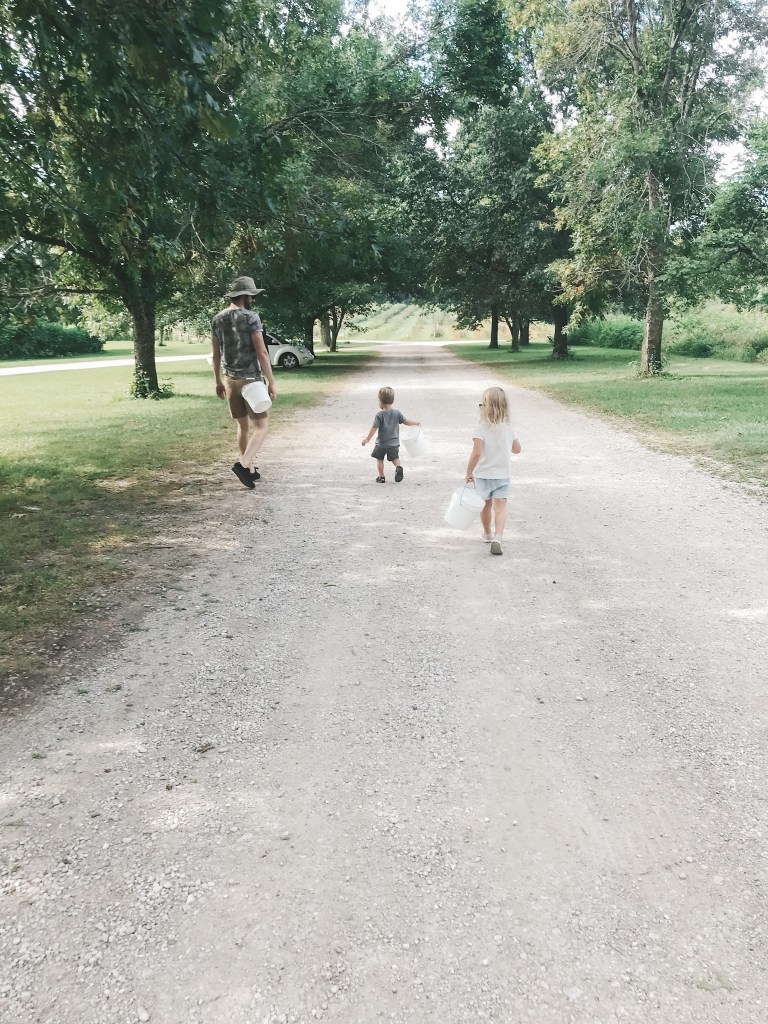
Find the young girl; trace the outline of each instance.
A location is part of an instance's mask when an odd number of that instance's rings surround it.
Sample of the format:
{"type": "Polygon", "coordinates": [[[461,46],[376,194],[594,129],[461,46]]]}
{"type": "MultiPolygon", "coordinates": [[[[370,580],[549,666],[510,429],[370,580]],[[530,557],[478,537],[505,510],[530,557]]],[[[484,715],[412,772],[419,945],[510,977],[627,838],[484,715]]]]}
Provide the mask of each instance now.
{"type": "Polygon", "coordinates": [[[511,460],[510,453],[519,454],[522,448],[510,425],[507,398],[503,388],[491,387],[484,392],[480,408],[480,422],[473,435],[473,447],[467,467],[466,476],[467,483],[474,483],[476,493],[486,501],[480,514],[483,531],[483,540],[490,545],[491,555],[502,555],[502,538],[505,525],[511,473],[511,460]],[[493,516],[493,532],[490,531],[493,516]]]}

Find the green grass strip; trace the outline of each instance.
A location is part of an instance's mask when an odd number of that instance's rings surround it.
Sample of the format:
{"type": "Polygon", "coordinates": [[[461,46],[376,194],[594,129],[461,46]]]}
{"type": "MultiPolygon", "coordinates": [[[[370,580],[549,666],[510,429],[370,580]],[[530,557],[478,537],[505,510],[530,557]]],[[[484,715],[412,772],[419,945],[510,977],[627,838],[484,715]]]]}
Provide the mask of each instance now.
{"type": "Polygon", "coordinates": [[[550,346],[539,342],[514,355],[507,345],[495,351],[481,345],[454,345],[450,348],[466,360],[486,365],[512,383],[540,391],[560,401],[615,419],[619,424],[635,429],[644,441],[656,448],[697,458],[722,477],[747,483],[760,488],[768,487],[768,364],[733,362],[676,357],[671,360],[664,375],[642,380],[635,375],[634,353],[621,350],[590,348],[574,348],[574,358],[558,362],[549,358],[550,346]]]}
{"type": "MultiPolygon", "coordinates": [[[[160,366],[160,377],[173,377],[175,397],[158,401],[129,399],[130,367],[111,367],[0,378],[0,651],[0,669],[16,665],[15,650],[29,631],[64,623],[77,613],[79,593],[113,578],[120,568],[114,556],[127,546],[153,533],[152,519],[189,480],[199,478],[217,459],[235,457],[235,430],[225,403],[215,397],[212,371],[205,361],[160,366]]],[[[294,372],[276,371],[278,399],[269,418],[275,431],[293,410],[320,403],[346,374],[362,366],[371,354],[350,351],[320,355],[311,366],[294,372]]]]}

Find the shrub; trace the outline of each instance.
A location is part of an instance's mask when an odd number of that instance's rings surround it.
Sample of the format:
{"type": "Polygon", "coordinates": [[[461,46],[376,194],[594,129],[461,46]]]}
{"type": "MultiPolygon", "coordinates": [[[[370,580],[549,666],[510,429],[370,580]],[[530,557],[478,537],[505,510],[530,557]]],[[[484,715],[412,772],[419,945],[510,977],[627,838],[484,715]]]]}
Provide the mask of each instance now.
{"type": "Polygon", "coordinates": [[[691,337],[682,339],[669,346],[668,352],[676,355],[703,358],[707,358],[712,357],[715,353],[714,346],[701,338],[691,337]]]}
{"type": "Polygon", "coordinates": [[[10,321],[0,325],[0,359],[51,358],[74,355],[98,353],[102,350],[104,341],[79,328],[65,327],[60,325],[43,321],[32,325],[24,325],[14,321],[10,321]]]}
{"type": "MultiPolygon", "coordinates": [[[[664,347],[670,355],[750,361],[761,358],[761,354],[768,349],[768,315],[759,311],[740,312],[733,307],[717,301],[711,301],[695,309],[676,313],[667,319],[664,328],[664,347]]],[[[604,319],[587,321],[569,330],[569,344],[639,350],[642,344],[643,322],[624,315],[608,315],[604,319]]]]}
{"type": "Polygon", "coordinates": [[[145,399],[149,398],[155,400],[173,397],[174,391],[174,383],[169,379],[164,379],[158,382],[158,386],[157,390],[153,390],[150,386],[149,378],[143,369],[137,367],[134,371],[131,382],[129,386],[129,394],[131,398],[138,399],[145,399]]]}
{"type": "Polygon", "coordinates": [[[665,329],[665,336],[670,352],[681,355],[695,355],[700,353],[693,351],[688,351],[689,347],[708,345],[709,351],[700,354],[717,358],[744,361],[754,361],[768,346],[768,315],[759,311],[741,312],[728,305],[713,301],[693,310],[689,310],[673,315],[665,329]]]}
{"type": "Polygon", "coordinates": [[[580,345],[591,345],[604,348],[613,348],[629,350],[639,350],[642,344],[643,332],[643,323],[625,315],[611,315],[602,320],[594,320],[586,321],[568,330],[568,336],[569,344],[580,345]]]}

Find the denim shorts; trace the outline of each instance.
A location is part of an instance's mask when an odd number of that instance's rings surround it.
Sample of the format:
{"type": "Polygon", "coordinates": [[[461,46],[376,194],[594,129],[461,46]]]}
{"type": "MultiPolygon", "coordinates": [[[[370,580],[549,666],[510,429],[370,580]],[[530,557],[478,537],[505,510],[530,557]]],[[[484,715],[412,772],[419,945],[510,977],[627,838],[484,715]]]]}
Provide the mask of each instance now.
{"type": "Polygon", "coordinates": [[[483,500],[508,498],[510,482],[509,478],[483,478],[475,477],[475,493],[483,500]]]}

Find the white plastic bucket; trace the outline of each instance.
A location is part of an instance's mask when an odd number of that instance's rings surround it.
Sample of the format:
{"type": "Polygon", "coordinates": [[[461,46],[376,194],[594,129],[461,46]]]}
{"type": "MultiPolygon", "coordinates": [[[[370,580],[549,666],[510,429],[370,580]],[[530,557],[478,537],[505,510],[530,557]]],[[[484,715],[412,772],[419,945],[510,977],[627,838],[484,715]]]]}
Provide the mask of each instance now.
{"type": "Polygon", "coordinates": [[[269,396],[267,388],[264,382],[257,380],[249,383],[242,388],[242,395],[254,413],[261,413],[267,411],[271,406],[272,402],[269,396]]]}
{"type": "Polygon", "coordinates": [[[471,489],[466,486],[458,488],[454,491],[444,517],[445,521],[448,525],[461,530],[467,529],[475,522],[480,511],[484,506],[484,501],[471,489]]]}
{"type": "Polygon", "coordinates": [[[420,427],[408,428],[401,433],[401,438],[409,456],[414,457],[422,456],[427,454],[427,446],[422,432],[420,427]]]}

